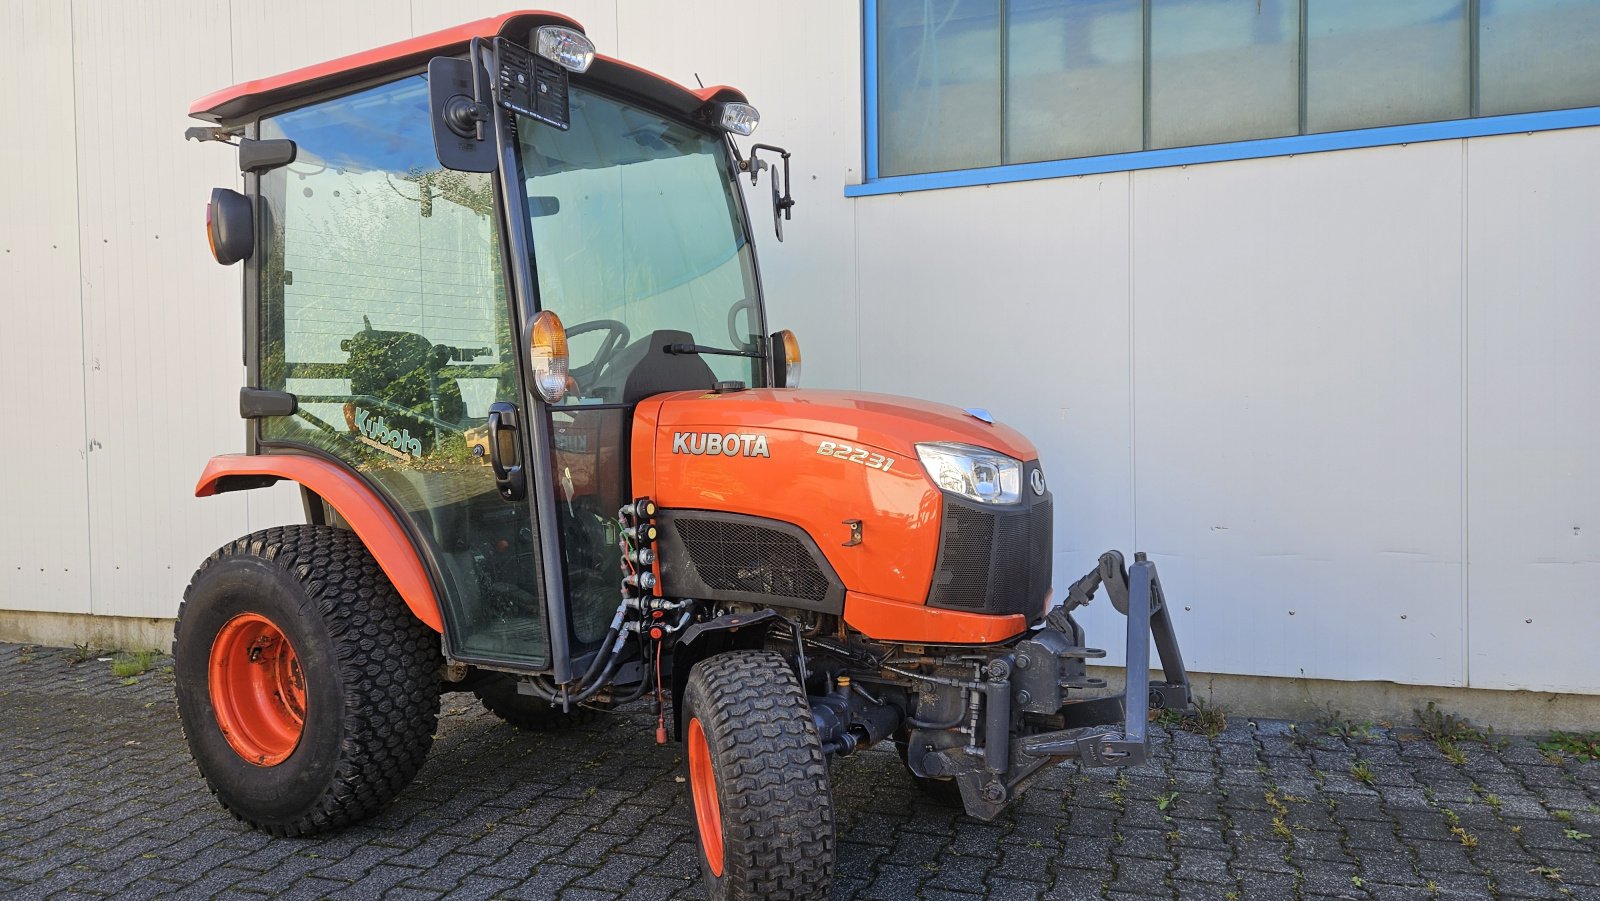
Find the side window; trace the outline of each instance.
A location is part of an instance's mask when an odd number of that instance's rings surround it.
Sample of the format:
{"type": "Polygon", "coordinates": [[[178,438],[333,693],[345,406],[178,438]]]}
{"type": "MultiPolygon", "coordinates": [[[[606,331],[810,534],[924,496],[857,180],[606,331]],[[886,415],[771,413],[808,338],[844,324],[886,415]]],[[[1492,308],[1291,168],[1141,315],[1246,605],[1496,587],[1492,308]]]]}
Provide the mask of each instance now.
{"type": "Polygon", "coordinates": [[[262,385],[300,396],[303,415],[267,420],[268,437],[314,443],[352,460],[382,454],[398,459],[458,459],[472,455],[491,402],[515,399],[511,345],[492,208],[490,176],[442,170],[436,161],[426,119],[427,83],[420,75],[262,121],[262,137],[288,137],[298,144],[297,162],[263,176],[270,249],[262,277],[262,385]]]}
{"type": "Polygon", "coordinates": [[[527,504],[502,501],[489,471],[486,420],[492,402],[517,400],[513,336],[502,278],[490,177],[440,169],[429,132],[427,79],[421,74],[262,121],[262,136],[291,138],[299,146],[296,162],[262,176],[266,249],[261,276],[261,387],[292,391],[301,401],[297,415],[262,420],[263,438],[314,446],[345,460],[391,498],[422,536],[441,572],[448,641],[457,657],[544,666],[549,654],[537,531],[527,504]]]}

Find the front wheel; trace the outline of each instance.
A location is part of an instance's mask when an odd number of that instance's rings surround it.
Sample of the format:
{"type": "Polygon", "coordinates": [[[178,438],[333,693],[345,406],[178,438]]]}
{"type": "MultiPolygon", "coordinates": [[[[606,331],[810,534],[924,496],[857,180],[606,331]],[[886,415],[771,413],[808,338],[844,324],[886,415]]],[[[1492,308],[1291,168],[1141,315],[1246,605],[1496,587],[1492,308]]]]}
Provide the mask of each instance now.
{"type": "Polygon", "coordinates": [[[710,657],[694,666],[685,689],[684,734],[690,787],[703,873],[711,899],[808,899],[828,897],[834,860],[835,841],[830,781],[825,759],[801,685],[783,655],[766,651],[734,651],[710,657]]]}
{"type": "Polygon", "coordinates": [[[177,699],[184,732],[201,773],[222,805],[245,823],[279,836],[305,835],[358,822],[382,809],[414,777],[431,745],[440,699],[438,636],[412,615],[356,535],[327,525],[265,529],[221,548],[200,567],[186,592],[175,629],[174,657],[177,699]]]}

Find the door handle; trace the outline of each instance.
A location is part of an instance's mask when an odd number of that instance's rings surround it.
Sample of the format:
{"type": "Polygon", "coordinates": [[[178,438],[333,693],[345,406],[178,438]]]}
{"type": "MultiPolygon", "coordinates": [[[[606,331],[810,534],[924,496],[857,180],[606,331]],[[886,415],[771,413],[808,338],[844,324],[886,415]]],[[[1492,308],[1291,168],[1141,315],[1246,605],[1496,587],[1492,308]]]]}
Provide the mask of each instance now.
{"type": "Polygon", "coordinates": [[[518,428],[518,409],[515,404],[507,402],[496,402],[491,405],[488,415],[488,434],[489,458],[497,489],[505,500],[520,500],[526,497],[526,479],[521,460],[520,444],[516,443],[518,428]],[[512,462],[508,463],[502,448],[502,431],[510,432],[513,440],[512,462]]]}

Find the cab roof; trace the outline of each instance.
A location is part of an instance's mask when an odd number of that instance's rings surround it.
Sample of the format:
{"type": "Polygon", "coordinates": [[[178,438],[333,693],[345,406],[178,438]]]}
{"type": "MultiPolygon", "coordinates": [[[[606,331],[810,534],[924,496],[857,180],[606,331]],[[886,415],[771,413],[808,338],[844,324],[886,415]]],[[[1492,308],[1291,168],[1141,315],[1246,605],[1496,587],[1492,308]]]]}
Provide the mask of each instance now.
{"type": "MultiPolygon", "coordinates": [[[[582,30],[581,24],[566,16],[548,11],[522,10],[486,18],[272,76],[244,82],[193,100],[188,111],[192,117],[226,126],[266,110],[288,107],[321,93],[422,65],[431,57],[463,54],[474,37],[488,40],[501,35],[529,47],[533,33],[540,26],[554,24],[582,30]]],[[[686,116],[709,104],[747,99],[740,90],[723,85],[692,90],[660,75],[598,53],[591,68],[582,76],[655,102],[686,116]]]]}

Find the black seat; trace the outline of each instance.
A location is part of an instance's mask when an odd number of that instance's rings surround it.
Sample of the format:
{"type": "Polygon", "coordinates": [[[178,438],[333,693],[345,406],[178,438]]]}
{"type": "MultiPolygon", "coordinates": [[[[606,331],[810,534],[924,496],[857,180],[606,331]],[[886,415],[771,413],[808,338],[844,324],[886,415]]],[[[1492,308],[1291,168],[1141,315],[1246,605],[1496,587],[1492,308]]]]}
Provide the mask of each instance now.
{"type": "Polygon", "coordinates": [[[690,333],[678,330],[658,330],[620,351],[608,365],[602,380],[612,388],[621,380],[621,403],[632,404],[647,397],[664,392],[715,388],[716,377],[705,361],[698,354],[670,354],[662,349],[671,344],[695,344],[695,339],[690,333]]]}

